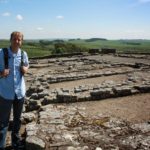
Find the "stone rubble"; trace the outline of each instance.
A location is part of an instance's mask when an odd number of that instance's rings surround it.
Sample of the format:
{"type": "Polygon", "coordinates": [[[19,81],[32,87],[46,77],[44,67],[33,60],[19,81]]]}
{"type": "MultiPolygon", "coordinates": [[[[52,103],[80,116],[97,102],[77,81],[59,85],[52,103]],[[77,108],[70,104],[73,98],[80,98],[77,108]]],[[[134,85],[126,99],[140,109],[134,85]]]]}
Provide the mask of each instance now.
{"type": "Polygon", "coordinates": [[[43,59],[38,60],[34,59],[30,59],[30,71],[26,77],[27,87],[27,95],[25,105],[25,110],[22,117],[22,123],[26,126],[25,130],[26,136],[26,150],[150,150],[150,125],[149,121],[137,124],[130,124],[129,122],[101,114],[91,117],[86,115],[83,107],[73,107],[68,104],[70,103],[88,101],[103,100],[103,99],[120,97],[143,93],[150,93],[150,68],[149,57],[142,56],[140,57],[136,56],[123,55],[113,56],[109,55],[106,57],[102,55],[97,55],[93,56],[77,56],[59,58],[43,59]],[[84,83],[76,85],[77,81],[82,81],[86,79],[91,79],[94,78],[107,78],[101,82],[93,83],[84,83]],[[60,83],[65,83],[69,82],[74,82],[74,86],[68,86],[60,87],[59,85],[53,88],[54,85],[60,83]],[[122,76],[123,78],[116,81],[108,78],[114,76],[118,77],[122,76]]]}
{"type": "Polygon", "coordinates": [[[75,108],[70,106],[59,104],[61,105],[51,104],[52,105],[43,106],[39,112],[37,122],[33,119],[32,115],[25,115],[30,117],[31,116],[32,122],[28,123],[26,127],[27,138],[26,139],[26,145],[28,150],[36,149],[37,150],[46,150],[50,149],[55,150],[55,149],[60,150],[78,149],[80,150],[84,149],[91,150],[102,149],[106,150],[113,149],[143,149],[148,150],[150,147],[150,124],[146,123],[136,124],[132,125],[127,122],[112,117],[100,115],[91,117],[86,116],[86,114],[82,112],[83,108],[75,108]]]}

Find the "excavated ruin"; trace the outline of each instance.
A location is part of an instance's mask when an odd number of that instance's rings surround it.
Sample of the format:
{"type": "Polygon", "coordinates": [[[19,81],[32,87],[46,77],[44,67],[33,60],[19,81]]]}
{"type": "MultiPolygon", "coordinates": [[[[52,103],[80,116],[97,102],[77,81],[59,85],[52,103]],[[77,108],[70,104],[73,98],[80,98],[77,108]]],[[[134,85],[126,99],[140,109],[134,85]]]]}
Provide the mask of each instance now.
{"type": "MultiPolygon", "coordinates": [[[[130,97],[134,96],[139,97],[140,95],[148,97],[147,102],[150,97],[150,57],[147,55],[120,55],[104,55],[100,54],[96,55],[79,55],[75,56],[54,58],[38,59],[30,59],[30,68],[29,72],[26,76],[27,90],[27,94],[24,111],[22,118],[23,127],[22,132],[25,143],[26,150],[136,150],[150,150],[150,111],[147,112],[144,120],[136,122],[128,121],[127,119],[119,118],[106,114],[101,114],[95,113],[95,115],[89,113],[84,105],[84,104],[88,102],[89,106],[94,103],[110,99],[114,101],[119,98],[130,97]]],[[[145,108],[150,108],[150,102],[148,102],[145,108]]],[[[9,145],[9,135],[7,145],[9,145]]],[[[99,112],[98,108],[95,112],[99,112]]]]}

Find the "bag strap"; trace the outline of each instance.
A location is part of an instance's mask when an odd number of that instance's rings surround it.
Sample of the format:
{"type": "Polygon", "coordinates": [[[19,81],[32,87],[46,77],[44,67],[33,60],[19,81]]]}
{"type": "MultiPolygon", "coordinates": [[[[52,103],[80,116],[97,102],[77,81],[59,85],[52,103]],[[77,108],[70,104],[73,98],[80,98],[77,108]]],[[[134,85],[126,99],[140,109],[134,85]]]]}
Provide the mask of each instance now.
{"type": "Polygon", "coordinates": [[[23,60],[24,56],[24,52],[25,51],[21,50],[21,66],[25,65],[24,64],[23,60]]]}
{"type": "Polygon", "coordinates": [[[8,48],[3,48],[4,58],[4,63],[5,69],[8,69],[8,48]]]}
{"type": "MultiPolygon", "coordinates": [[[[5,69],[8,69],[9,64],[8,63],[8,57],[9,59],[8,52],[8,48],[3,48],[4,58],[4,63],[5,69]]],[[[24,62],[23,63],[24,52],[25,51],[21,50],[21,66],[23,66],[24,62]]]]}

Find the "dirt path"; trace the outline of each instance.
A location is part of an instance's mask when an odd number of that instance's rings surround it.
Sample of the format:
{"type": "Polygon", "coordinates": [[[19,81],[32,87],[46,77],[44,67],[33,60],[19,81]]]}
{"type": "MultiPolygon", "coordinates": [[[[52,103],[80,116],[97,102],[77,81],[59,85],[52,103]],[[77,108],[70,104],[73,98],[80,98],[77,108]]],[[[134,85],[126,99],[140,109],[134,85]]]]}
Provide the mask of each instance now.
{"type": "Polygon", "coordinates": [[[85,85],[90,85],[90,84],[94,85],[99,84],[105,82],[109,83],[113,82],[120,83],[126,80],[127,76],[125,75],[114,75],[112,76],[103,77],[91,78],[85,79],[72,81],[64,82],[57,83],[51,84],[50,85],[50,89],[59,88],[72,88],[76,86],[85,85]]]}
{"type": "Polygon", "coordinates": [[[112,116],[120,118],[124,120],[126,120],[132,123],[135,123],[146,122],[150,121],[150,93],[146,94],[145,94],[130,96],[118,98],[114,98],[105,100],[97,101],[83,102],[71,104],[68,105],[74,105],[74,107],[78,107],[79,106],[83,107],[83,108],[88,115],[92,116],[100,114],[112,116]]]}

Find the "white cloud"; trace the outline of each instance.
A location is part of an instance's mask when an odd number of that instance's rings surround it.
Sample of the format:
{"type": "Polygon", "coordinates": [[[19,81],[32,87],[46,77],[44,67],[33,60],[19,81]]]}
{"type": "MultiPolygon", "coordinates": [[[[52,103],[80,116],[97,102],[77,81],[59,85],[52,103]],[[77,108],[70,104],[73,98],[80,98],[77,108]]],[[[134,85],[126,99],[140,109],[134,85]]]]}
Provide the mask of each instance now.
{"type": "Polygon", "coordinates": [[[11,15],[9,12],[6,12],[1,15],[7,17],[11,15]]]}
{"type": "Polygon", "coordinates": [[[37,30],[41,31],[45,29],[41,27],[37,27],[37,30]]]}
{"type": "Polygon", "coordinates": [[[56,16],[57,19],[64,19],[64,16],[60,15],[56,16]]]}
{"type": "Polygon", "coordinates": [[[18,14],[16,17],[17,20],[22,21],[23,19],[22,15],[18,14]]]}
{"type": "Polygon", "coordinates": [[[138,0],[139,3],[149,3],[150,1],[150,0],[138,0]]]}

